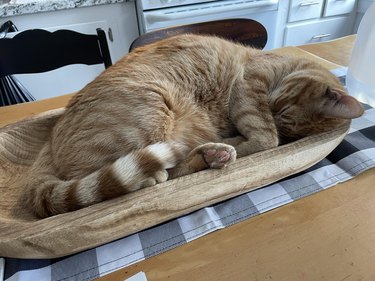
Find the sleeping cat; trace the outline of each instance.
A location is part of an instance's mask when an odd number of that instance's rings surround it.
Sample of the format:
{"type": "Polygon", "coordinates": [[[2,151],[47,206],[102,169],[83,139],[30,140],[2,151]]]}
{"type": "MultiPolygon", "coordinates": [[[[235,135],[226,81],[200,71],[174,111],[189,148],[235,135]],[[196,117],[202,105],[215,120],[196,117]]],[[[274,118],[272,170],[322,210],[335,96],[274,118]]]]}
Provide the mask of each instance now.
{"type": "Polygon", "coordinates": [[[25,187],[28,191],[28,202],[37,216],[43,217],[71,211],[180,176],[196,172],[208,168],[222,168],[241,157],[278,146],[281,137],[299,138],[334,128],[349,119],[362,115],[363,109],[355,99],[347,95],[338,80],[328,71],[321,66],[308,60],[283,56],[257,50],[214,37],[193,35],[183,35],[161,41],[136,49],[107,70],[73,97],[67,106],[65,112],[55,125],[50,139],[44,146],[30,172],[25,178],[25,187]]]}

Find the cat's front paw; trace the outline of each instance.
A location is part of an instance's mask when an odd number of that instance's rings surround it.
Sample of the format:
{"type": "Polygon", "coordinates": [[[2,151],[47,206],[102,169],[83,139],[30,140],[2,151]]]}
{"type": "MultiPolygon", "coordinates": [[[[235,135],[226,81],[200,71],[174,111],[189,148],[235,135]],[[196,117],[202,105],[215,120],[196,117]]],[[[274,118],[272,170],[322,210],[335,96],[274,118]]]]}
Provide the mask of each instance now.
{"type": "Polygon", "coordinates": [[[236,151],[233,146],[228,145],[221,143],[209,143],[200,147],[200,150],[203,156],[204,160],[210,168],[215,168],[217,169],[222,168],[235,161],[236,159],[236,151]]]}

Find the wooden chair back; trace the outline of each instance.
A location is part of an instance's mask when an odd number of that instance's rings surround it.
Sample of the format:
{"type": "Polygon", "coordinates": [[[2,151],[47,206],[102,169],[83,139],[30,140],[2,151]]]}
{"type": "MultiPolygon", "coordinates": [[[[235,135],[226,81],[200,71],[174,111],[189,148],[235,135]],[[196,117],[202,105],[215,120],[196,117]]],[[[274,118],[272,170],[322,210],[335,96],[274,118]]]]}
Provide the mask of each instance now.
{"type": "Polygon", "coordinates": [[[260,49],[263,49],[267,42],[267,32],[264,26],[259,22],[249,19],[228,19],[224,20],[213,21],[172,27],[158,30],[143,34],[133,41],[129,49],[129,52],[138,47],[141,46],[152,43],[159,40],[182,34],[190,33],[191,34],[212,35],[224,38],[260,49]]]}

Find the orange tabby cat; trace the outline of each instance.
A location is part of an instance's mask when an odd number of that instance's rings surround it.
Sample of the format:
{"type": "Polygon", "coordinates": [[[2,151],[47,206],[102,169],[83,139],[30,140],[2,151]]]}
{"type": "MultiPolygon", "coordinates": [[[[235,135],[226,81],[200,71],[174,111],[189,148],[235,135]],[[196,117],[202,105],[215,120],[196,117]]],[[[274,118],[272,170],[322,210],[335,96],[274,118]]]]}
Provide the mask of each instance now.
{"type": "Polygon", "coordinates": [[[138,48],[107,70],[77,94],[69,103],[64,114],[56,124],[49,142],[44,147],[26,179],[26,187],[29,191],[29,203],[39,218],[74,210],[179,176],[195,172],[207,168],[221,168],[231,163],[238,157],[275,147],[283,136],[297,138],[331,129],[349,119],[362,115],[363,109],[355,99],[347,95],[337,79],[333,75],[318,64],[305,60],[271,54],[213,37],[192,35],[183,35],[138,48]]]}

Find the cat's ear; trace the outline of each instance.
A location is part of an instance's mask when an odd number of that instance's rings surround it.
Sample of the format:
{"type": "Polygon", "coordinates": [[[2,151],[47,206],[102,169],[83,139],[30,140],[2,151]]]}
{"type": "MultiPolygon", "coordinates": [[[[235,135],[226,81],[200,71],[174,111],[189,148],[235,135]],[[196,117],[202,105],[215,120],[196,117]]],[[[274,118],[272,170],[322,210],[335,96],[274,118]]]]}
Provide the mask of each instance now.
{"type": "Polygon", "coordinates": [[[354,98],[350,96],[338,89],[334,89],[328,88],[324,94],[325,103],[321,109],[323,114],[328,117],[332,117],[348,119],[356,118],[360,116],[365,112],[361,104],[354,98]]]}

